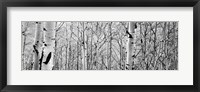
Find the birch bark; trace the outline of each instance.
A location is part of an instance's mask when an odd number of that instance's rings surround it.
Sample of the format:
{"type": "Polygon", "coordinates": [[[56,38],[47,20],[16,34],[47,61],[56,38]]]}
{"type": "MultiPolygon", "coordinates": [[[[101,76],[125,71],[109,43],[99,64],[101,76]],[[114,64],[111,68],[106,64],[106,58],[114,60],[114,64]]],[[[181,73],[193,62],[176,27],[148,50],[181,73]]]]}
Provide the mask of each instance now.
{"type": "Polygon", "coordinates": [[[34,59],[34,64],[33,68],[34,70],[38,70],[39,68],[39,64],[40,50],[41,49],[40,42],[40,38],[42,30],[42,26],[41,22],[36,22],[35,38],[33,48],[34,48],[33,53],[34,51],[34,57],[33,61],[34,59]]]}
{"type": "Polygon", "coordinates": [[[130,70],[131,70],[133,63],[133,57],[132,59],[134,44],[134,36],[133,38],[135,31],[135,23],[133,22],[129,22],[128,36],[127,47],[127,64],[129,65],[128,68],[130,70]]]}
{"type": "Polygon", "coordinates": [[[42,70],[51,70],[53,66],[54,51],[55,49],[55,22],[44,22],[44,45],[45,43],[44,47],[45,45],[44,50],[44,56],[42,66],[42,70]]]}

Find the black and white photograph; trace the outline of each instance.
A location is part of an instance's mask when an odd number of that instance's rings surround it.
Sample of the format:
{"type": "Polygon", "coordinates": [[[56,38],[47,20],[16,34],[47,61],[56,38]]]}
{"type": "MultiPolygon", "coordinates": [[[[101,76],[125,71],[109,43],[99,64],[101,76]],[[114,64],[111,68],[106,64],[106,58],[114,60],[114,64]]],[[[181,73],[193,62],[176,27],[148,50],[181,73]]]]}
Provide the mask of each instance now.
{"type": "Polygon", "coordinates": [[[178,25],[179,21],[22,21],[21,24],[21,70],[178,70],[178,25]]]}

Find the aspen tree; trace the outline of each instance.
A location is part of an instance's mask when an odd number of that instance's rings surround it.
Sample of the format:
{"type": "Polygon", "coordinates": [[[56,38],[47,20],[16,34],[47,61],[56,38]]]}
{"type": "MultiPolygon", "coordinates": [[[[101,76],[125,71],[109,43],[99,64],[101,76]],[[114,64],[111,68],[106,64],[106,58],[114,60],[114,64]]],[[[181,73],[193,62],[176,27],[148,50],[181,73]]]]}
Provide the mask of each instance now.
{"type": "Polygon", "coordinates": [[[42,30],[42,26],[41,22],[36,22],[36,26],[35,35],[34,46],[33,44],[34,51],[33,49],[34,55],[34,59],[33,59],[34,61],[34,65],[33,69],[36,70],[40,69],[39,68],[39,61],[40,53],[39,55],[41,46],[39,45],[40,41],[40,38],[41,34],[40,34],[42,30]]]}
{"type": "Polygon", "coordinates": [[[43,28],[44,34],[44,47],[45,45],[44,50],[44,55],[42,67],[43,70],[52,70],[53,66],[54,51],[55,49],[55,22],[44,22],[44,30],[43,28]]]}
{"type": "Polygon", "coordinates": [[[82,33],[82,66],[83,64],[82,69],[85,70],[87,69],[87,47],[86,38],[88,38],[84,36],[86,36],[85,33],[85,26],[83,21],[82,24],[83,28],[82,33]]]}
{"type": "Polygon", "coordinates": [[[133,56],[134,42],[134,36],[133,38],[135,31],[135,23],[133,22],[129,22],[129,28],[127,32],[125,33],[128,35],[127,48],[127,64],[129,65],[128,69],[131,70],[133,62],[133,57],[131,56],[133,56]]]}

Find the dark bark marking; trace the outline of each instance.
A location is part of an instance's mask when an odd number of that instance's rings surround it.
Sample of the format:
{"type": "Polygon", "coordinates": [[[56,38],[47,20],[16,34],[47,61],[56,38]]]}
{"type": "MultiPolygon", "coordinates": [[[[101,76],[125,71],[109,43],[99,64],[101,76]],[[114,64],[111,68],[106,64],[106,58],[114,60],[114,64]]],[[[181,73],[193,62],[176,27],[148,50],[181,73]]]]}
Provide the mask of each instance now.
{"type": "Polygon", "coordinates": [[[42,68],[42,62],[44,54],[44,51],[42,49],[42,54],[40,59],[39,60],[39,66],[40,64],[39,69],[40,71],[42,68]]]}
{"type": "Polygon", "coordinates": [[[45,62],[42,63],[47,64],[48,64],[51,58],[51,52],[50,52],[47,57],[45,62]]]}
{"type": "Polygon", "coordinates": [[[126,31],[127,36],[128,34],[128,38],[133,38],[133,37],[128,31],[127,29],[126,31]]]}
{"type": "Polygon", "coordinates": [[[43,28],[44,31],[47,31],[46,28],[43,28]]]}
{"type": "Polygon", "coordinates": [[[37,41],[35,45],[33,45],[34,50],[33,51],[34,53],[35,51],[38,56],[39,51],[37,49],[37,48],[39,41],[37,41]]]}

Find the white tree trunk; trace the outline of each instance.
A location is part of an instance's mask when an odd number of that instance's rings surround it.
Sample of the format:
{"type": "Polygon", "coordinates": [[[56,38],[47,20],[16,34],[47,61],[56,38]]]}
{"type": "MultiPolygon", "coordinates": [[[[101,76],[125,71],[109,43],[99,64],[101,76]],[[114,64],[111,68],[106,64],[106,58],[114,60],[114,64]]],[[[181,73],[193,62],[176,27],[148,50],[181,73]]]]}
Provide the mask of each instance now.
{"type": "MultiPolygon", "coordinates": [[[[89,44],[87,43],[89,43],[89,39],[88,35],[85,35],[85,36],[84,40],[85,38],[84,46],[85,50],[84,48],[85,52],[84,50],[84,66],[86,71],[88,69],[89,57],[88,59],[89,55],[88,57],[89,50],[89,46],[88,48],[89,44]]],[[[85,34],[86,34],[86,33],[85,32],[85,34]]]]}
{"type": "Polygon", "coordinates": [[[70,44],[71,38],[70,40],[71,37],[71,33],[68,29],[67,31],[67,22],[66,25],[66,32],[65,30],[66,35],[65,33],[67,43],[66,50],[66,59],[65,70],[68,70],[69,69],[68,64],[69,66],[69,62],[70,54],[69,56],[70,52],[70,44]],[[69,35],[70,37],[68,37],[69,35]]]}
{"type": "Polygon", "coordinates": [[[85,70],[87,69],[87,61],[86,63],[87,57],[87,48],[86,50],[87,46],[86,44],[85,35],[84,24],[83,24],[82,37],[82,41],[83,39],[82,44],[82,58],[83,56],[82,61],[82,66],[83,64],[82,69],[85,70]]]}
{"type": "Polygon", "coordinates": [[[134,45],[134,36],[133,38],[135,31],[134,33],[135,29],[135,23],[133,22],[129,22],[129,27],[128,32],[129,34],[128,35],[127,48],[127,64],[129,65],[128,69],[129,67],[129,70],[131,70],[133,62],[133,57],[132,59],[134,45]]]}
{"type": "Polygon", "coordinates": [[[53,66],[54,51],[55,49],[55,24],[57,23],[53,22],[44,22],[44,47],[45,45],[44,50],[44,56],[42,66],[42,70],[52,70],[53,66]]]}
{"type": "Polygon", "coordinates": [[[42,26],[41,22],[36,22],[35,38],[33,48],[34,48],[33,53],[34,51],[34,57],[33,61],[34,59],[34,64],[33,68],[34,70],[38,70],[39,68],[39,60],[41,48],[40,43],[40,38],[42,30],[42,26]]]}

